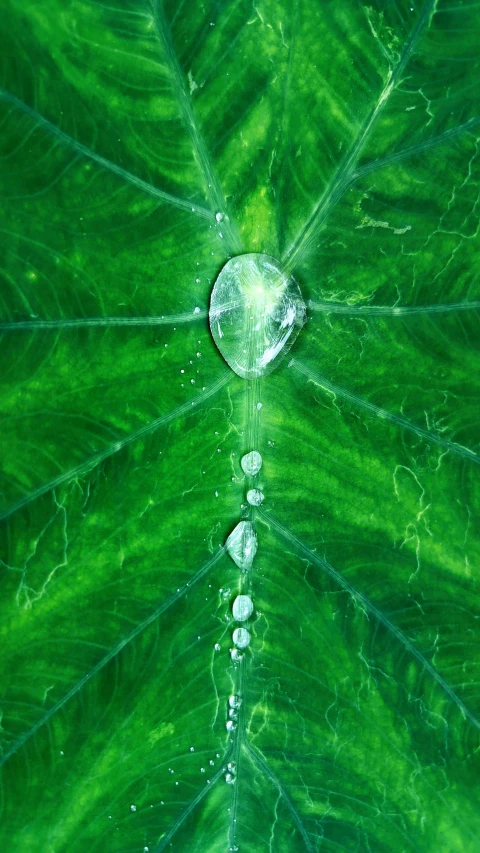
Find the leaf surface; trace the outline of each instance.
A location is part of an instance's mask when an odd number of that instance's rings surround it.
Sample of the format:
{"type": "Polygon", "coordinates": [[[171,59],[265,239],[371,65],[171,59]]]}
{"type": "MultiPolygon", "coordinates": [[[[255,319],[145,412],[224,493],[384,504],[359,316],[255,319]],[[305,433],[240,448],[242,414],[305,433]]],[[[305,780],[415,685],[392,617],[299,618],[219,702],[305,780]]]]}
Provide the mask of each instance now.
{"type": "Polygon", "coordinates": [[[183,853],[319,853],[324,851],[476,853],[479,844],[478,535],[480,452],[478,436],[479,307],[479,19],[476,5],[462,2],[320,3],[310,0],[194,2],[7,1],[2,17],[0,349],[2,362],[0,507],[1,755],[0,847],[22,853],[128,853],[173,850],[183,853]],[[288,358],[269,376],[248,383],[228,369],[210,335],[207,315],[212,284],[229,257],[254,251],[272,255],[298,280],[310,316],[288,358]],[[223,546],[240,518],[255,524],[259,546],[251,572],[243,577],[223,546]],[[232,602],[240,590],[253,596],[252,641],[240,663],[231,662],[232,602]],[[255,448],[264,464],[255,483],[266,496],[261,508],[248,507],[241,456],[255,448]],[[231,694],[242,696],[233,732],[226,729],[231,694]]]}

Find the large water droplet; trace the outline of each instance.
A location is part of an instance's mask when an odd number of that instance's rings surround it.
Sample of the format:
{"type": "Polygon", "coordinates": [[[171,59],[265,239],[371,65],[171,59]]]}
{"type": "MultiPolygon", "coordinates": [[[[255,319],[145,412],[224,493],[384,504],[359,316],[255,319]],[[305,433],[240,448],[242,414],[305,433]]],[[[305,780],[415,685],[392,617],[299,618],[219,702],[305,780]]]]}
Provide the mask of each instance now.
{"type": "Polygon", "coordinates": [[[246,648],[250,642],[250,634],[247,629],[242,627],[234,630],[232,637],[234,643],[237,648],[242,649],[246,648]]]}
{"type": "Polygon", "coordinates": [[[246,595],[238,595],[234,601],[232,607],[232,613],[235,620],[240,621],[246,621],[251,615],[254,609],[252,599],[246,595]]]}
{"type": "Polygon", "coordinates": [[[270,256],[262,254],[246,254],[231,259],[225,264],[216,281],[212,292],[209,316],[211,331],[216,344],[225,360],[236,374],[244,378],[250,379],[268,374],[277,366],[281,358],[288,352],[299,333],[306,319],[306,307],[299,287],[295,280],[284,271],[279,262],[270,256]]]}
{"type": "Polygon", "coordinates": [[[237,566],[244,571],[248,570],[251,566],[257,550],[257,539],[255,531],[251,522],[247,521],[240,521],[226,540],[226,550],[237,566]]]}
{"type": "Polygon", "coordinates": [[[259,472],[262,466],[262,459],[261,454],[257,451],[251,451],[243,456],[241,460],[241,466],[244,472],[248,476],[256,476],[259,472]]]}
{"type": "Polygon", "coordinates": [[[250,489],[247,493],[246,497],[249,504],[255,506],[260,506],[264,499],[264,495],[260,490],[256,489],[250,489]]]}

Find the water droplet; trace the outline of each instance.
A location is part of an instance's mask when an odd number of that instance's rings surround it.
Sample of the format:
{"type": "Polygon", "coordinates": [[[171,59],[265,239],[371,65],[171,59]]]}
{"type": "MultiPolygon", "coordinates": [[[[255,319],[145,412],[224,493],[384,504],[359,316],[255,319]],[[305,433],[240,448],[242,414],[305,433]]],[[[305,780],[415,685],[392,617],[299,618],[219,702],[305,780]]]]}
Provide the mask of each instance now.
{"type": "Polygon", "coordinates": [[[201,773],[205,773],[206,772],[204,767],[201,767],[200,770],[201,773]]]}
{"type": "Polygon", "coordinates": [[[247,492],[247,500],[250,505],[254,506],[258,506],[262,503],[264,499],[264,495],[260,490],[256,489],[252,489],[247,492]]]}
{"type": "Polygon", "coordinates": [[[246,648],[249,644],[251,639],[249,631],[245,628],[241,627],[234,630],[232,637],[234,643],[237,648],[242,649],[246,648]]]}
{"type": "Polygon", "coordinates": [[[190,752],[194,752],[194,748],[192,745],[190,748],[190,752]]]}
{"type": "Polygon", "coordinates": [[[231,708],[230,708],[228,712],[228,715],[230,719],[237,719],[237,714],[235,709],[231,708]]]}
{"type": "Polygon", "coordinates": [[[246,621],[250,617],[253,612],[253,603],[251,598],[246,595],[238,595],[235,599],[232,606],[232,613],[235,620],[240,621],[246,621]]]}
{"type": "Polygon", "coordinates": [[[225,780],[227,784],[232,785],[235,783],[235,777],[233,774],[229,773],[228,772],[225,776],[225,780]]]}
{"type": "Polygon", "coordinates": [[[200,309],[198,306],[194,308],[194,312],[192,313],[196,314],[199,314],[200,313],[200,309]]]}
{"type": "Polygon", "coordinates": [[[235,731],[236,727],[236,723],[234,721],[230,720],[229,719],[226,723],[226,730],[230,732],[235,731]]]}
{"type": "Polygon", "coordinates": [[[226,542],[226,547],[227,551],[237,566],[244,571],[248,570],[251,566],[257,550],[257,539],[255,531],[251,522],[247,521],[240,521],[237,525],[228,538],[226,542]]]}
{"type": "Polygon", "coordinates": [[[242,660],[243,656],[241,652],[238,649],[234,648],[230,650],[231,661],[235,662],[239,662],[242,660]]]}
{"type": "Polygon", "coordinates": [[[240,696],[236,695],[231,695],[229,698],[228,703],[231,708],[238,709],[241,705],[241,700],[240,696]]]}
{"type": "Polygon", "coordinates": [[[219,222],[223,221],[224,219],[225,218],[223,213],[221,212],[217,212],[215,216],[216,221],[219,222]]]}
{"type": "Polygon", "coordinates": [[[221,647],[219,643],[216,643],[214,646],[214,650],[218,652],[219,651],[221,650],[221,647]]]}
{"type": "Polygon", "coordinates": [[[299,333],[306,319],[306,308],[297,282],[284,271],[278,261],[270,256],[262,254],[245,254],[231,259],[226,263],[216,280],[211,297],[209,317],[211,331],[216,344],[225,360],[236,374],[248,379],[269,374],[289,350],[299,333]]]}
{"type": "Polygon", "coordinates": [[[264,405],[260,402],[258,402],[256,406],[257,410],[260,411],[260,410],[263,406],[264,405]]]}
{"type": "Polygon", "coordinates": [[[136,805],[132,804],[130,807],[130,808],[132,812],[136,812],[137,808],[136,805]]]}
{"type": "Polygon", "coordinates": [[[247,476],[256,476],[259,472],[262,466],[262,459],[261,454],[257,451],[251,451],[243,456],[241,460],[241,465],[242,469],[247,476]]]}
{"type": "Polygon", "coordinates": [[[236,763],[234,762],[229,762],[227,765],[227,769],[230,773],[235,774],[236,772],[236,763]]]}

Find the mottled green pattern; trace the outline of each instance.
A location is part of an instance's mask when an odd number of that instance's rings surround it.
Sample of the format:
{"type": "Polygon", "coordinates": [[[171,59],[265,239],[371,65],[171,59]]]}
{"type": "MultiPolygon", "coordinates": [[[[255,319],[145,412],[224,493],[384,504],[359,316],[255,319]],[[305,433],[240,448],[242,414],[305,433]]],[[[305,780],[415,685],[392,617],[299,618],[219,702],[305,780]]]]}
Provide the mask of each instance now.
{"type": "Polygon", "coordinates": [[[225,853],[238,845],[240,853],[476,853],[480,850],[479,489],[478,393],[480,322],[479,248],[480,8],[462,0],[372,3],[307,0],[163,0],[5,0],[0,18],[1,72],[0,498],[1,769],[0,849],[22,853],[225,853]],[[280,259],[297,279],[310,309],[308,322],[279,370],[251,386],[229,370],[211,339],[207,319],[210,288],[228,256],[260,251],[280,259]],[[256,607],[251,646],[236,671],[230,660],[230,604],[240,588],[240,572],[221,546],[241,516],[246,486],[239,458],[254,445],[262,454],[263,507],[250,511],[260,543],[248,587],[256,607]],[[226,733],[227,696],[238,685],[244,699],[234,737],[226,733]],[[237,783],[226,785],[223,768],[237,759],[237,783]]]}

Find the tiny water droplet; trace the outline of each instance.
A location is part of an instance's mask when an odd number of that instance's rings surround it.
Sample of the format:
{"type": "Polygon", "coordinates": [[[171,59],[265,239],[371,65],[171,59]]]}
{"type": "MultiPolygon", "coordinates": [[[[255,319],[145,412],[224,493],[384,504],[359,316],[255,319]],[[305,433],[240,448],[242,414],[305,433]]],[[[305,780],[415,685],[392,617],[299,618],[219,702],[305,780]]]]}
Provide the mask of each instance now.
{"type": "Polygon", "coordinates": [[[236,621],[246,621],[251,615],[254,609],[252,599],[246,595],[238,595],[235,599],[232,606],[232,612],[233,616],[236,621]]]}
{"type": "Polygon", "coordinates": [[[221,650],[221,647],[219,643],[216,643],[214,646],[214,650],[218,652],[219,651],[221,650]]]}
{"type": "Polygon", "coordinates": [[[242,469],[247,476],[256,476],[259,472],[262,466],[262,458],[259,452],[254,450],[244,455],[241,460],[241,465],[242,469]]]}
{"type": "Polygon", "coordinates": [[[132,804],[130,807],[130,808],[132,812],[136,812],[137,808],[136,805],[132,804]]]}
{"type": "Polygon", "coordinates": [[[235,731],[236,727],[236,723],[232,720],[228,720],[226,723],[226,727],[227,731],[231,732],[235,731]]]}
{"type": "Polygon", "coordinates": [[[227,784],[232,785],[235,783],[235,777],[233,774],[229,773],[228,772],[225,776],[225,780],[227,784]]]}
{"type": "Polygon", "coordinates": [[[241,699],[239,695],[231,695],[229,698],[228,703],[230,707],[236,709],[240,708],[242,700],[241,699]]]}
{"type": "Polygon", "coordinates": [[[260,506],[264,499],[264,495],[260,490],[256,489],[252,489],[247,492],[247,500],[250,505],[255,506],[260,506]]]}
{"type": "Polygon", "coordinates": [[[230,650],[230,652],[231,660],[236,663],[241,661],[243,657],[242,653],[236,648],[234,648],[230,650]]]}
{"type": "Polygon", "coordinates": [[[236,772],[236,763],[234,762],[229,762],[227,765],[227,769],[230,773],[235,774],[236,772]]]}
{"type": "Polygon", "coordinates": [[[236,647],[240,649],[244,649],[249,645],[251,637],[249,631],[245,628],[241,627],[234,630],[232,637],[232,639],[236,647]]]}
{"type": "Polygon", "coordinates": [[[190,748],[190,752],[194,752],[194,748],[192,745],[190,748]]]}
{"type": "Polygon", "coordinates": [[[248,570],[251,566],[257,550],[257,539],[255,531],[251,522],[247,521],[240,521],[226,540],[226,548],[228,553],[239,568],[244,571],[248,570]]]}
{"type": "Polygon", "coordinates": [[[200,313],[200,309],[197,305],[194,309],[194,314],[198,314],[200,313]]]}
{"type": "Polygon", "coordinates": [[[215,216],[216,221],[219,222],[223,221],[224,219],[224,214],[221,212],[217,212],[215,216]]]}

